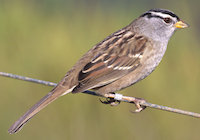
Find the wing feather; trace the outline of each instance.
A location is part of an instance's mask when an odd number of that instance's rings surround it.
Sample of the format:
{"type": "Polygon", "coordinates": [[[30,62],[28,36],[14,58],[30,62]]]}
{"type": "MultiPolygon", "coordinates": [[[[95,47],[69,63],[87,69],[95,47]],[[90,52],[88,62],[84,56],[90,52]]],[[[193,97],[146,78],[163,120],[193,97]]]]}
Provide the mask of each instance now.
{"type": "Polygon", "coordinates": [[[82,70],[80,72],[78,78],[79,83],[73,91],[74,93],[79,92],[86,91],[84,90],[96,88],[109,84],[122,77],[126,75],[137,68],[140,64],[141,65],[140,61],[142,58],[143,53],[146,47],[146,45],[147,39],[143,36],[138,36],[134,33],[130,31],[119,31],[119,33],[116,33],[111,37],[106,40],[101,44],[99,44],[103,46],[99,46],[97,47],[101,48],[98,54],[94,56],[92,60],[84,66],[82,70]]]}

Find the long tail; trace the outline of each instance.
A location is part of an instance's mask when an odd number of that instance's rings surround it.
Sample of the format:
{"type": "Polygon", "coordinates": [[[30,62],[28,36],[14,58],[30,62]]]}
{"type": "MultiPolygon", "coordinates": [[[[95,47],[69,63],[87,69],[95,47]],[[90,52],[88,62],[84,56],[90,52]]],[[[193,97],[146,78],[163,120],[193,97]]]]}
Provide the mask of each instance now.
{"type": "Polygon", "coordinates": [[[71,92],[72,90],[73,89],[69,89],[64,91],[62,90],[64,89],[57,87],[55,88],[45,96],[38,102],[33,106],[21,117],[9,128],[8,132],[11,134],[18,132],[29,120],[41,110],[47,106],[49,104],[55,100],[59,97],[63,95],[71,92]]]}

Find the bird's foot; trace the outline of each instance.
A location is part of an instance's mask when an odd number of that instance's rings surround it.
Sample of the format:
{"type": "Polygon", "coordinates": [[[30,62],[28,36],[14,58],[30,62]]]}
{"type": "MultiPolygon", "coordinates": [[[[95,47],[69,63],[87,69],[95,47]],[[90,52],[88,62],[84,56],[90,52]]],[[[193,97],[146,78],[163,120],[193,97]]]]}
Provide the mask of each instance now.
{"type": "Polygon", "coordinates": [[[98,99],[102,102],[100,103],[106,104],[110,104],[112,106],[116,106],[120,104],[120,99],[122,98],[122,94],[114,93],[110,94],[115,96],[114,97],[110,97],[108,96],[105,101],[103,101],[100,99],[98,99]]]}
{"type": "Polygon", "coordinates": [[[135,105],[136,106],[136,110],[134,111],[130,111],[133,113],[138,113],[142,111],[147,107],[142,105],[141,104],[147,101],[143,100],[145,99],[140,98],[136,98],[132,101],[135,105]]]}
{"type": "Polygon", "coordinates": [[[99,99],[101,103],[106,104],[110,104],[112,106],[116,106],[120,104],[120,101],[116,100],[112,98],[107,98],[105,99],[107,100],[103,101],[100,99],[99,99]]]}

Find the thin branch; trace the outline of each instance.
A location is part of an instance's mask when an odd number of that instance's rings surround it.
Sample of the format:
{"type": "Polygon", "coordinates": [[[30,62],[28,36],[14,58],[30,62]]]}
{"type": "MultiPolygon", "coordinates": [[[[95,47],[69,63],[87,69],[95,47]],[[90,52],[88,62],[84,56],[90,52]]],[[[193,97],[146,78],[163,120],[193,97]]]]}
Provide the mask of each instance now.
{"type": "MultiPolygon", "coordinates": [[[[200,118],[200,114],[198,113],[191,112],[178,109],[165,106],[161,106],[161,105],[154,104],[144,101],[143,102],[139,102],[139,105],[147,107],[149,107],[162,110],[176,113],[190,116],[198,118],[200,118]]],[[[31,78],[17,75],[9,73],[1,72],[0,71],[0,76],[8,77],[21,80],[35,83],[40,84],[46,85],[49,86],[55,86],[58,84],[51,82],[45,81],[31,78]]],[[[121,98],[117,101],[120,101],[130,103],[134,103],[135,99],[136,100],[138,99],[134,97],[125,96],[121,96],[121,98]]],[[[103,97],[105,96],[101,96],[92,91],[85,91],[82,93],[98,96],[103,97]]],[[[109,95],[104,98],[114,99],[115,97],[115,95],[113,94],[107,94],[109,95]]]]}

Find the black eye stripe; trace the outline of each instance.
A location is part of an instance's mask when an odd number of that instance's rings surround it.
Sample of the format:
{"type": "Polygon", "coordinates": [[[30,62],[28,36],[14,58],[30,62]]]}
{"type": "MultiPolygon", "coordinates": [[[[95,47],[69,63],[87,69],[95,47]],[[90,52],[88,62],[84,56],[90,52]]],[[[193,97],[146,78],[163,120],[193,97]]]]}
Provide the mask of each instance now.
{"type": "Polygon", "coordinates": [[[145,13],[139,17],[143,17],[148,16],[146,17],[151,18],[152,14],[150,13],[145,13]]]}
{"type": "Polygon", "coordinates": [[[171,15],[169,16],[177,18],[177,20],[180,20],[178,16],[171,12],[170,11],[162,10],[159,11],[159,10],[153,12],[160,12],[161,13],[171,15]]]}
{"type": "Polygon", "coordinates": [[[154,17],[158,17],[163,19],[163,17],[153,14],[152,13],[152,12],[165,14],[177,19],[179,22],[180,18],[172,12],[167,10],[159,9],[153,9],[151,10],[150,10],[142,15],[140,16],[143,17],[147,16],[149,18],[154,17]]]}
{"type": "Polygon", "coordinates": [[[152,17],[164,19],[163,17],[157,15],[153,15],[152,17]]]}
{"type": "Polygon", "coordinates": [[[177,20],[180,20],[180,18],[172,12],[168,10],[160,9],[152,9],[147,12],[160,12],[161,13],[171,15],[169,16],[177,18],[177,20]]]}

